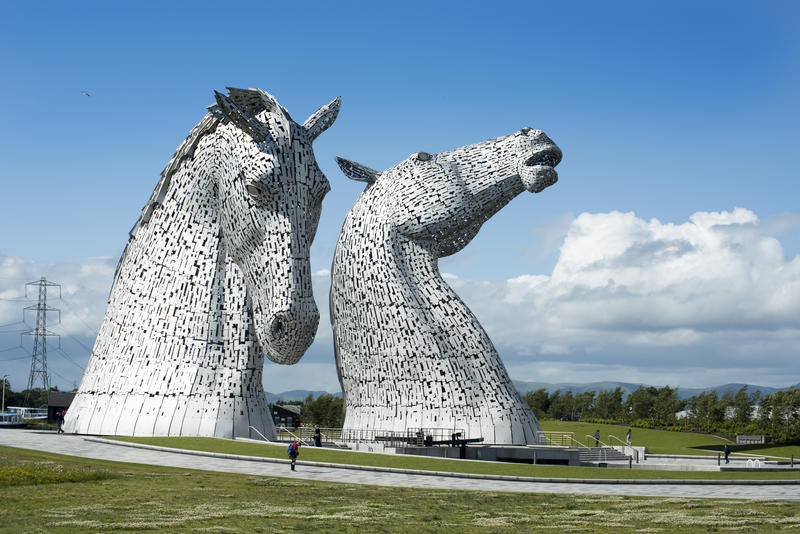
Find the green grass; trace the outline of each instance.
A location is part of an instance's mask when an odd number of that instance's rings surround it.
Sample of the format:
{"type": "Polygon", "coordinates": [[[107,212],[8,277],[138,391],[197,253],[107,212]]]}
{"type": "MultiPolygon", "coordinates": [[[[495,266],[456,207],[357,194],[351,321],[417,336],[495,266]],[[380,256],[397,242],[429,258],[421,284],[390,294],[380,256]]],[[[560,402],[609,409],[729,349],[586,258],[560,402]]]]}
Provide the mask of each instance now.
{"type": "MultiPolygon", "coordinates": [[[[388,455],[303,447],[298,461],[309,461],[449,472],[554,478],[578,478],[645,479],[710,479],[729,480],[800,479],[800,470],[793,472],[721,472],[677,471],[537,465],[478,461],[464,461],[406,455],[388,455]]],[[[214,438],[182,437],[116,437],[110,439],[160,446],[211,452],[287,459],[286,446],[236,441],[214,438]]]]}
{"type": "Polygon", "coordinates": [[[172,532],[329,532],[333,533],[406,532],[524,533],[529,532],[701,532],[735,530],[750,530],[766,533],[800,529],[800,504],[781,501],[757,501],[542,494],[512,494],[497,492],[418,489],[342,484],[190,470],[95,460],[0,447],[0,461],[10,464],[56,464],[75,471],[110,473],[112,479],[17,486],[0,486],[0,533],[46,532],[50,533],[167,531],[172,532]]]}
{"type": "MultiPolygon", "coordinates": [[[[632,440],[634,446],[647,446],[649,454],[710,455],[715,455],[723,450],[725,444],[729,444],[733,452],[744,452],[752,454],[769,455],[788,458],[793,454],[800,461],[800,446],[794,445],[734,445],[729,441],[713,435],[688,432],[678,432],[636,428],[632,428],[632,440]]],[[[613,435],[624,441],[629,426],[578,422],[567,422],[555,420],[542,420],[540,422],[544,431],[573,432],[576,439],[585,444],[595,442],[584,436],[593,435],[598,428],[601,433],[601,440],[610,445],[617,445],[621,443],[607,436],[613,435]]]]}
{"type": "Polygon", "coordinates": [[[114,474],[107,471],[74,466],[52,461],[37,461],[15,460],[0,455],[0,487],[8,486],[31,485],[47,484],[67,482],[78,482],[102,480],[117,478],[114,474]]]}

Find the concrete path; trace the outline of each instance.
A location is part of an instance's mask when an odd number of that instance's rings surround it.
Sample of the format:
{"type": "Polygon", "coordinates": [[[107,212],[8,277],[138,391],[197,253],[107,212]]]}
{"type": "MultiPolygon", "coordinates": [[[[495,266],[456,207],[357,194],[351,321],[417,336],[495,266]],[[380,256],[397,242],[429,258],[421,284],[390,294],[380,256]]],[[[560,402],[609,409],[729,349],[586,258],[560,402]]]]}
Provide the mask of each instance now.
{"type": "Polygon", "coordinates": [[[0,433],[0,445],[90,458],[146,464],[245,474],[360,484],[425,488],[516,492],[678,497],[787,500],[800,501],[800,483],[765,485],[716,483],[707,485],[690,481],[649,483],[597,483],[496,480],[482,478],[442,476],[364,470],[339,467],[309,465],[299,461],[297,471],[292,472],[284,461],[252,461],[239,459],[221,458],[122,446],[88,440],[82,436],[70,435],[59,435],[49,432],[3,429],[0,433]]]}

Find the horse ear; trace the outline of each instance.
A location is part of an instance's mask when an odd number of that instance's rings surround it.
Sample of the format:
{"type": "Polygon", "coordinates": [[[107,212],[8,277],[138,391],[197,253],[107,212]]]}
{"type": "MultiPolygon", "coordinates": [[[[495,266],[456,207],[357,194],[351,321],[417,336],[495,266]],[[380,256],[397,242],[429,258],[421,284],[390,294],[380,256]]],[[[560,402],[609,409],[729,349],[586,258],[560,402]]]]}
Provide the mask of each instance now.
{"type": "Polygon", "coordinates": [[[372,184],[376,181],[380,173],[377,171],[353,161],[338,157],[336,157],[337,163],[344,174],[350,179],[367,183],[372,184]]]}
{"type": "Polygon", "coordinates": [[[341,97],[336,97],[333,101],[319,109],[306,120],[303,125],[309,137],[312,142],[322,133],[330,127],[334,122],[339,112],[341,101],[341,97]]]}
{"type": "Polygon", "coordinates": [[[258,143],[263,142],[271,138],[271,136],[267,126],[258,120],[230,98],[216,91],[215,96],[219,110],[223,116],[249,135],[258,143]]]}

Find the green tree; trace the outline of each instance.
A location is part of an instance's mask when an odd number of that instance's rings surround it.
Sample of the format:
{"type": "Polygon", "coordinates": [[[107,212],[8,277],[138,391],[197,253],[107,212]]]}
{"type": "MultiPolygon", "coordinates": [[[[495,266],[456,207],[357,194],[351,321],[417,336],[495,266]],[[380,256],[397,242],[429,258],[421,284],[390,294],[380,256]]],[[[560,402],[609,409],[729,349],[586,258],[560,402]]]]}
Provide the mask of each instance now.
{"type": "Polygon", "coordinates": [[[315,399],[310,393],[303,402],[300,417],[302,424],[307,426],[316,425],[326,428],[340,428],[342,425],[343,413],[343,400],[341,397],[328,394],[321,395],[315,399]]]}
{"type": "Polygon", "coordinates": [[[682,409],[684,402],[679,399],[677,395],[678,388],[671,388],[667,385],[658,389],[652,399],[653,401],[651,414],[657,425],[662,425],[666,426],[676,423],[675,413],[682,409]]]}
{"type": "Polygon", "coordinates": [[[538,419],[543,419],[547,416],[550,405],[550,397],[546,389],[542,388],[535,391],[530,391],[525,394],[523,398],[538,419]]]}
{"type": "Polygon", "coordinates": [[[574,406],[572,410],[573,416],[573,420],[578,419],[582,420],[590,414],[594,407],[594,403],[595,391],[589,391],[574,395],[573,399],[574,403],[574,406]]]}
{"type": "Polygon", "coordinates": [[[737,425],[748,425],[752,420],[752,416],[753,408],[758,402],[760,395],[760,391],[756,391],[751,395],[747,395],[747,386],[744,386],[738,390],[733,399],[734,415],[734,419],[737,425]]]}
{"type": "Polygon", "coordinates": [[[725,413],[725,407],[720,401],[716,392],[712,391],[707,393],[702,393],[691,398],[687,404],[691,411],[691,420],[695,428],[708,431],[712,431],[716,425],[723,422],[725,413]]]}
{"type": "Polygon", "coordinates": [[[617,386],[614,391],[608,390],[599,392],[596,397],[593,410],[593,416],[597,418],[611,420],[617,420],[622,416],[623,400],[624,395],[621,387],[617,386]]]}
{"type": "Polygon", "coordinates": [[[772,433],[785,440],[793,439],[800,436],[800,390],[792,388],[788,390],[775,392],[771,397],[771,409],[772,433]]]}
{"type": "Polygon", "coordinates": [[[551,395],[550,404],[548,415],[552,418],[556,419],[567,418],[574,419],[574,400],[572,392],[569,389],[567,392],[562,394],[560,390],[551,395]]]}
{"type": "Polygon", "coordinates": [[[629,394],[625,402],[624,409],[630,421],[649,419],[653,417],[653,404],[658,391],[655,387],[651,386],[646,387],[641,386],[636,390],[629,394]]]}

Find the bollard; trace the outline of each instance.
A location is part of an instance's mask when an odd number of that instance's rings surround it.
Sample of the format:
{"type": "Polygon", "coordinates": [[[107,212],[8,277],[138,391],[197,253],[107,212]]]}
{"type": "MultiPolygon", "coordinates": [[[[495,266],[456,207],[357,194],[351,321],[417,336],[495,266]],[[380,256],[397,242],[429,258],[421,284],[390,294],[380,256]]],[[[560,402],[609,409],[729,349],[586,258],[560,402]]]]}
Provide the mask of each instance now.
{"type": "Polygon", "coordinates": [[[629,469],[632,469],[632,456],[633,455],[629,456],[629,469]]]}
{"type": "Polygon", "coordinates": [[[792,453],[791,458],[791,462],[790,467],[794,468],[793,467],[794,462],[793,459],[794,461],[794,456],[792,453]]]}
{"type": "Polygon", "coordinates": [[[718,453],[718,459],[717,457],[718,462],[718,466],[722,465],[721,464],[720,459],[720,453],[718,453]]]}

